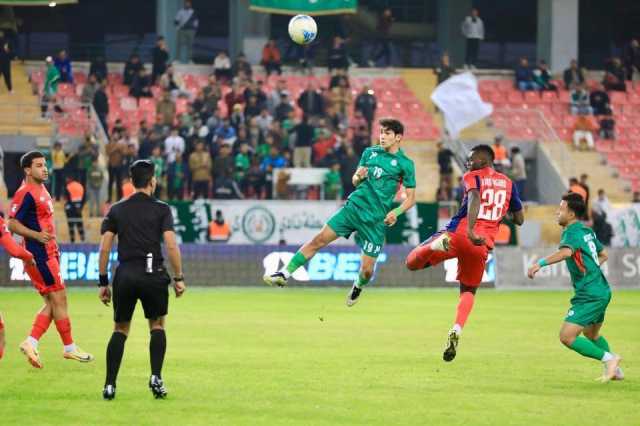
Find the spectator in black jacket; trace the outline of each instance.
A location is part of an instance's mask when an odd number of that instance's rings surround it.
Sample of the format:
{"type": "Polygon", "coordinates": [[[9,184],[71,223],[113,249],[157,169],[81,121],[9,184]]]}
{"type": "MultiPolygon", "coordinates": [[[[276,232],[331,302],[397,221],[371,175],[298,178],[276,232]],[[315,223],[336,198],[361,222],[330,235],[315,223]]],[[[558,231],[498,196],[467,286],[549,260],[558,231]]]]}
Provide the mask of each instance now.
{"type": "Polygon", "coordinates": [[[4,37],[4,33],[0,30],[0,72],[4,77],[5,84],[9,93],[13,93],[11,74],[11,65],[12,53],[10,49],[9,41],[4,37]]]}
{"type": "Polygon", "coordinates": [[[104,83],[99,80],[96,84],[96,90],[93,99],[93,106],[100,121],[102,125],[104,130],[108,133],[108,121],[109,107],[108,98],[105,92],[104,87],[104,83]]]}
{"type": "Polygon", "coordinates": [[[139,55],[135,54],[132,54],[129,59],[125,64],[123,78],[123,83],[128,86],[132,85],[133,81],[139,74],[140,70],[144,68],[143,64],[141,63],[139,55]]]}
{"type": "Polygon", "coordinates": [[[295,146],[293,154],[293,163],[294,167],[311,167],[311,158],[314,135],[314,127],[309,122],[309,117],[304,116],[302,122],[293,127],[289,132],[295,137],[295,146]]]}
{"type": "Polygon", "coordinates": [[[246,79],[251,80],[252,78],[252,69],[251,65],[248,61],[246,56],[244,53],[240,52],[236,58],[232,66],[232,73],[234,77],[238,76],[241,71],[246,79]]]}
{"type": "Polygon", "coordinates": [[[275,119],[278,121],[284,121],[288,117],[290,112],[294,110],[292,106],[287,92],[283,92],[281,95],[281,99],[279,104],[275,109],[275,119]]]}
{"type": "Polygon", "coordinates": [[[609,109],[610,99],[607,93],[602,85],[598,85],[595,89],[589,96],[590,103],[593,110],[593,115],[605,115],[609,109]]]}
{"type": "Polygon", "coordinates": [[[630,81],[633,80],[633,75],[634,71],[640,71],[640,44],[637,39],[632,39],[629,44],[625,47],[623,55],[624,65],[626,73],[626,79],[630,81]]]}
{"type": "Polygon", "coordinates": [[[606,68],[605,77],[604,75],[603,84],[607,91],[626,91],[625,78],[625,71],[619,58],[614,57],[606,68]]]}
{"type": "Polygon", "coordinates": [[[138,73],[133,79],[131,83],[130,90],[130,95],[137,98],[144,97],[152,97],[151,86],[151,81],[149,76],[146,70],[142,67],[138,72],[138,73]]]}
{"type": "Polygon", "coordinates": [[[165,73],[169,60],[169,54],[165,39],[162,36],[157,38],[156,46],[152,50],[152,82],[154,85],[157,81],[158,77],[165,73]]]}
{"type": "Polygon", "coordinates": [[[367,121],[369,126],[369,131],[371,131],[372,124],[375,116],[375,112],[377,107],[377,100],[375,96],[373,91],[366,84],[356,98],[355,102],[354,111],[361,111],[363,115],[367,121]]]}
{"type": "Polygon", "coordinates": [[[102,81],[107,78],[108,72],[107,65],[103,56],[99,56],[91,61],[89,74],[94,74],[98,81],[102,81]]]}
{"type": "Polygon", "coordinates": [[[574,58],[570,63],[570,67],[564,71],[563,78],[565,85],[567,90],[572,90],[582,85],[585,81],[585,77],[584,70],[579,68],[577,62],[574,58]]]}
{"type": "Polygon", "coordinates": [[[322,97],[314,87],[312,83],[309,82],[306,89],[301,94],[297,102],[298,106],[302,109],[303,113],[311,118],[323,115],[324,109],[324,101],[322,97]]]}
{"type": "Polygon", "coordinates": [[[347,70],[349,66],[344,40],[337,36],[333,38],[333,43],[328,53],[328,69],[329,73],[336,69],[347,70]]]}

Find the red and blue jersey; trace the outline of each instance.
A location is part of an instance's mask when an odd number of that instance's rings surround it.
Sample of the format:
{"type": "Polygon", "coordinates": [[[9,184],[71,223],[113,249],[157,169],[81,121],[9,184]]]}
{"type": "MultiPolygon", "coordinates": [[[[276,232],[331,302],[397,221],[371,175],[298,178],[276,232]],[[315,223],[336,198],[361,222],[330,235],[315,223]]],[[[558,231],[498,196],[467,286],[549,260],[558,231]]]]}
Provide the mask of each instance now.
{"type": "MultiPolygon", "coordinates": [[[[39,232],[45,231],[55,236],[55,232],[53,200],[44,185],[31,184],[23,183],[14,195],[11,206],[9,217],[15,219],[28,228],[34,231],[39,232]]],[[[27,250],[33,254],[37,263],[45,262],[49,259],[59,257],[59,249],[55,238],[44,244],[29,238],[24,238],[24,245],[27,250]]]]}
{"type": "Polygon", "coordinates": [[[508,212],[516,212],[522,210],[522,204],[516,187],[508,177],[489,167],[468,172],[463,177],[465,193],[460,209],[447,225],[446,230],[450,232],[466,232],[468,207],[468,192],[477,189],[480,195],[481,203],[474,231],[478,235],[485,237],[487,246],[493,249],[495,237],[498,231],[500,222],[508,212]]]}

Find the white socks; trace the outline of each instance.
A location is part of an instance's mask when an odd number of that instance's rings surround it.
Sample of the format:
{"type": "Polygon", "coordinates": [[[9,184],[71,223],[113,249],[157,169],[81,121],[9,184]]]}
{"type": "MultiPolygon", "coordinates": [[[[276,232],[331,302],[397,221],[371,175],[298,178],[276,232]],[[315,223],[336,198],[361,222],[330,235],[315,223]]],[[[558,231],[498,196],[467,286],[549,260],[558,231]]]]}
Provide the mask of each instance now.
{"type": "Polygon", "coordinates": [[[28,336],[27,339],[32,346],[37,350],[38,348],[38,343],[40,342],[31,336],[28,336]]]}
{"type": "Polygon", "coordinates": [[[605,352],[601,360],[601,361],[606,363],[612,359],[613,359],[613,354],[612,354],[609,352],[605,352]]]}
{"type": "Polygon", "coordinates": [[[460,335],[462,331],[462,327],[458,324],[454,324],[454,327],[453,325],[452,330],[456,332],[456,334],[460,335]]]}
{"type": "Polygon", "coordinates": [[[71,343],[73,344],[65,345],[64,346],[64,351],[68,353],[70,352],[74,352],[76,350],[76,346],[75,343],[71,343]]]}

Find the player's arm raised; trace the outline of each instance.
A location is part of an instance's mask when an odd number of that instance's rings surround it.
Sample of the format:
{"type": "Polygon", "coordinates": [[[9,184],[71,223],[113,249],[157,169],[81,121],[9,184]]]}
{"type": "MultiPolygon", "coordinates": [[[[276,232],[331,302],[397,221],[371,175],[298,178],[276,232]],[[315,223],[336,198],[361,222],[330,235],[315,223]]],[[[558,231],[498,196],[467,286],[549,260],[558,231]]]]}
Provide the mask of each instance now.
{"type": "Polygon", "coordinates": [[[554,264],[563,261],[568,258],[572,256],[573,252],[571,248],[567,247],[561,247],[558,251],[546,257],[539,260],[530,267],[527,274],[530,279],[533,279],[535,275],[542,267],[554,264]]]}
{"type": "Polygon", "coordinates": [[[107,267],[108,267],[109,259],[115,236],[115,232],[107,231],[102,234],[100,243],[99,254],[99,298],[104,305],[108,306],[111,300],[111,292],[109,287],[107,267]]]}
{"type": "Polygon", "coordinates": [[[481,236],[475,235],[474,229],[480,209],[481,202],[479,189],[474,188],[467,191],[468,201],[467,224],[467,235],[474,245],[485,245],[485,238],[481,236]]]}
{"type": "Polygon", "coordinates": [[[402,204],[389,212],[384,220],[385,225],[392,226],[396,223],[398,216],[404,213],[415,205],[415,188],[406,188],[406,197],[402,204]]]}

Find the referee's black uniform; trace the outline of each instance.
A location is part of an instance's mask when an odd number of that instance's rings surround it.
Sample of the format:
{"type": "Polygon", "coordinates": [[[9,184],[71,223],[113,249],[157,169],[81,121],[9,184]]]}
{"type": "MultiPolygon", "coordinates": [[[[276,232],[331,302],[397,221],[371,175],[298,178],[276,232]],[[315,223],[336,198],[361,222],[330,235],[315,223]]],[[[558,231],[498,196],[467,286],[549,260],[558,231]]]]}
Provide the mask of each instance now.
{"type": "Polygon", "coordinates": [[[140,192],[111,206],[103,221],[101,229],[102,234],[108,231],[118,235],[118,263],[113,282],[113,294],[114,322],[119,323],[131,321],[137,300],[140,300],[147,319],[155,319],[166,315],[168,310],[168,289],[171,279],[163,263],[161,244],[165,231],[173,231],[173,217],[167,204],[140,192]]]}
{"type": "Polygon", "coordinates": [[[129,169],[136,191],[132,196],[112,205],[101,226],[100,269],[100,299],[107,305],[111,299],[107,269],[109,254],[116,235],[118,239],[118,265],[113,280],[113,304],[115,328],[107,347],[107,370],[103,398],[111,399],[115,398],[115,386],[131,321],[136,304],[140,299],[145,316],[149,320],[151,375],[149,387],[156,398],[163,398],[167,395],[160,375],[166,351],[166,336],[164,328],[164,317],[168,312],[169,285],[172,281],[164,265],[161,244],[164,240],[167,244],[167,252],[175,273],[176,297],[180,296],[184,290],[181,261],[173,227],[173,217],[169,206],[150,195],[154,193],[156,184],[153,162],[138,159],[129,169]]]}

